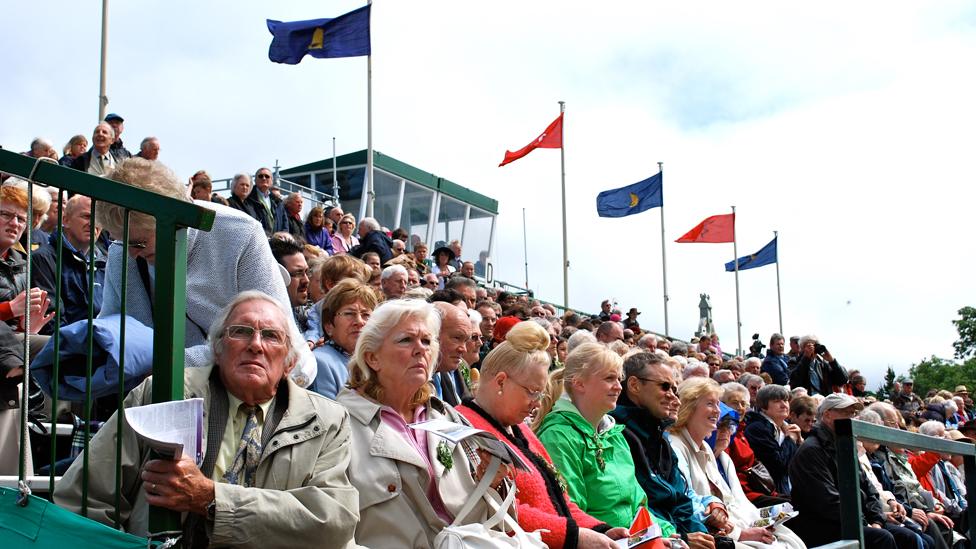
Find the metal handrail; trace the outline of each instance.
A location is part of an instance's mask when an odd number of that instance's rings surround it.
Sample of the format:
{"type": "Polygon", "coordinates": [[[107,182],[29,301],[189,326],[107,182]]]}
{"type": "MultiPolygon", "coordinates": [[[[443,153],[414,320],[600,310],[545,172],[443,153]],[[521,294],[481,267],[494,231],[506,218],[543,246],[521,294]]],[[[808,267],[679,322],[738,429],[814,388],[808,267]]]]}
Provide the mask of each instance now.
{"type": "MultiPolygon", "coordinates": [[[[964,461],[964,472],[967,494],[976,494],[976,445],[970,443],[956,442],[851,419],[842,419],[834,422],[835,439],[837,448],[838,488],[840,496],[841,538],[855,540],[864,548],[863,529],[863,519],[859,478],[860,472],[856,442],[857,438],[904,448],[937,452],[942,454],[961,455],[964,461]]],[[[970,547],[976,546],[976,507],[970,504],[966,511],[968,518],[970,547]]]]}

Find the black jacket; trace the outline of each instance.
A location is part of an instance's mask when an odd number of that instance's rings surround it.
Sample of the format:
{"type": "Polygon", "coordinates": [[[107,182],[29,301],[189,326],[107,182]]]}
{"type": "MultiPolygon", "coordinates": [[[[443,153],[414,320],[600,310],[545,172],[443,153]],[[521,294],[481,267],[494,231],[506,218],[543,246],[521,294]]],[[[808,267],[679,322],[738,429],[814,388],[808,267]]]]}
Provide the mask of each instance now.
{"type": "Polygon", "coordinates": [[[261,223],[262,227],[267,235],[269,236],[276,231],[280,230],[286,214],[282,202],[272,193],[269,197],[271,206],[270,210],[264,206],[264,204],[259,196],[259,191],[255,185],[252,189],[246,200],[252,207],[257,220],[261,223]]]}
{"type": "MultiPolygon", "coordinates": [[[[28,281],[26,275],[26,262],[27,258],[26,254],[15,249],[11,248],[6,259],[0,261],[0,302],[6,302],[11,300],[19,294],[27,289],[28,285],[28,281]]],[[[15,318],[8,322],[12,326],[16,326],[17,322],[15,318]]]]}
{"type": "Polygon", "coordinates": [[[229,206],[243,212],[259,222],[261,222],[261,218],[255,208],[256,205],[251,201],[247,200],[247,197],[243,200],[232,194],[232,195],[227,198],[229,206]]]}
{"type": "Polygon", "coordinates": [[[789,464],[797,450],[797,445],[790,437],[786,436],[781,444],[777,442],[777,434],[778,428],[759,412],[752,410],[745,415],[745,424],[744,435],[758,460],[764,465],[775,483],[777,494],[790,495],[790,485],[788,473],[789,464]]]}
{"type": "MultiPolygon", "coordinates": [[[[72,251],[66,244],[62,249],[62,271],[61,299],[62,307],[61,326],[88,318],[89,285],[87,255],[72,251]]],[[[50,310],[53,310],[57,271],[56,264],[59,233],[54,233],[46,244],[32,254],[32,286],[47,291],[51,302],[50,310]]],[[[94,306],[94,314],[97,318],[101,305],[106,257],[96,245],[95,252],[95,281],[93,298],[94,306]]],[[[54,326],[53,320],[42,329],[41,334],[52,334],[54,326]]]]}
{"type": "Polygon", "coordinates": [[[6,410],[18,408],[20,401],[20,394],[16,386],[23,381],[23,375],[7,377],[8,372],[24,366],[23,351],[23,337],[14,332],[12,328],[0,322],[0,410],[6,410]]]}
{"type": "Polygon", "coordinates": [[[380,258],[380,264],[385,265],[393,256],[391,248],[392,241],[384,232],[377,230],[373,230],[360,240],[360,244],[350,251],[350,255],[361,259],[365,253],[374,252],[378,254],[380,258]]]}
{"type": "MultiPolygon", "coordinates": [[[[840,498],[838,489],[837,454],[833,432],[818,423],[796,453],[788,468],[792,483],[791,502],[800,515],[788,522],[788,526],[810,546],[823,545],[840,539],[840,498]]],[[[878,494],[865,476],[859,475],[864,526],[871,523],[885,524],[885,520],[878,494]]]]}
{"type": "Polygon", "coordinates": [[[648,505],[656,514],[672,523],[680,534],[686,534],[694,532],[707,532],[707,528],[696,516],[693,503],[687,495],[688,487],[687,482],[677,466],[677,457],[669,443],[664,437],[664,430],[667,426],[644,409],[633,404],[624,392],[620,394],[617,407],[610,413],[618,423],[625,426],[624,436],[628,443],[635,466],[636,476],[648,499],[648,505]]]}
{"type": "Polygon", "coordinates": [[[848,381],[847,371],[834,359],[828,362],[817,354],[812,360],[801,354],[791,366],[790,379],[790,384],[792,388],[805,387],[811,395],[818,394],[827,396],[833,392],[833,386],[845,385],[848,381]],[[819,386],[813,387],[812,376],[813,371],[819,375],[820,381],[819,386]]]}

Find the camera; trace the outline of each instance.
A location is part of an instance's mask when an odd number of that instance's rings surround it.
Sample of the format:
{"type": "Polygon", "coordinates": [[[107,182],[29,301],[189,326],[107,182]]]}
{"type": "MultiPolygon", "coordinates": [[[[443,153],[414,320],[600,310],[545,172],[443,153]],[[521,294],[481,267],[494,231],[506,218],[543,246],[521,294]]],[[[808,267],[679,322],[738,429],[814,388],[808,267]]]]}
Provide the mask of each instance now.
{"type": "Polygon", "coordinates": [[[752,336],[753,341],[749,348],[750,356],[762,357],[762,350],[767,346],[759,340],[759,334],[757,333],[752,336]]]}
{"type": "Polygon", "coordinates": [[[828,352],[826,347],[823,345],[819,343],[818,342],[815,346],[815,352],[820,355],[822,355],[828,352]]]}

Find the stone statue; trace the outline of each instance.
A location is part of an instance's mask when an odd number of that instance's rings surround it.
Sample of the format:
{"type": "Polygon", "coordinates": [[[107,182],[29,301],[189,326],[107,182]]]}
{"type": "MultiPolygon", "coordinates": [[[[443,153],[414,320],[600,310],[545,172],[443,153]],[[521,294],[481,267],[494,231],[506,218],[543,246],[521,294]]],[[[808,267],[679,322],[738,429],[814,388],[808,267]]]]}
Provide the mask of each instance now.
{"type": "Polygon", "coordinates": [[[700,318],[698,328],[695,334],[696,337],[700,337],[714,333],[714,328],[712,319],[711,306],[708,294],[700,294],[700,304],[699,302],[700,318]]]}

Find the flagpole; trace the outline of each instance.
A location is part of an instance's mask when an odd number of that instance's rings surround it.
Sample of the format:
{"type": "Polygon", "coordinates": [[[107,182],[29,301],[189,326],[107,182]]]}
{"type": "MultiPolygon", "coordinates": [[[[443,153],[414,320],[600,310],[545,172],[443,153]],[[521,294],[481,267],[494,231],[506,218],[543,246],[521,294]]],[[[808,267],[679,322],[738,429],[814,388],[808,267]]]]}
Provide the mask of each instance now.
{"type": "Polygon", "coordinates": [[[669,300],[667,286],[667,279],[666,258],[665,245],[666,241],[665,236],[664,211],[663,200],[663,162],[658,162],[659,170],[661,174],[662,186],[662,204],[660,209],[661,223],[662,258],[663,280],[664,320],[665,336],[669,337],[669,328],[668,305],[669,300]]]}
{"type": "Polygon", "coordinates": [[[99,108],[98,123],[104,121],[108,99],[106,93],[106,78],[107,60],[108,4],[108,0],[102,0],[102,14],[101,41],[100,64],[100,79],[99,102],[99,108]]]}
{"type": "Polygon", "coordinates": [[[737,354],[741,354],[743,350],[742,345],[741,327],[740,306],[739,281],[739,269],[737,249],[737,245],[735,224],[735,206],[732,206],[733,220],[733,240],[734,256],[733,260],[735,268],[736,311],[737,332],[738,342],[738,350],[737,354]]]}
{"type": "Polygon", "coordinates": [[[333,202],[336,207],[341,207],[339,199],[339,190],[337,178],[337,168],[336,145],[336,138],[332,137],[332,155],[333,159],[332,174],[332,186],[333,202]]]}
{"type": "MultiPolygon", "coordinates": [[[[563,249],[563,258],[564,308],[569,309],[568,288],[568,269],[569,265],[567,235],[566,196],[565,173],[565,122],[563,118],[560,140],[561,160],[561,183],[562,205],[562,227],[563,249]]],[[[565,109],[565,101],[559,101],[561,117],[565,109]]]]}
{"type": "Polygon", "coordinates": [[[525,288],[529,289],[529,284],[527,252],[527,243],[526,220],[526,209],[522,207],[523,213],[523,242],[524,254],[525,276],[525,288]]]}
{"type": "MultiPolygon", "coordinates": [[[[367,57],[367,165],[366,169],[367,189],[367,193],[366,216],[373,217],[373,209],[375,196],[373,182],[373,169],[374,165],[372,135],[372,73],[371,52],[367,57]]],[[[370,0],[367,5],[371,5],[372,1],[370,0]]]]}
{"type": "Polygon", "coordinates": [[[784,334],[783,328],[781,295],[779,265],[778,242],[778,231],[774,231],[774,239],[776,242],[776,267],[777,289],[778,308],[779,318],[779,330],[780,336],[784,334]]]}

